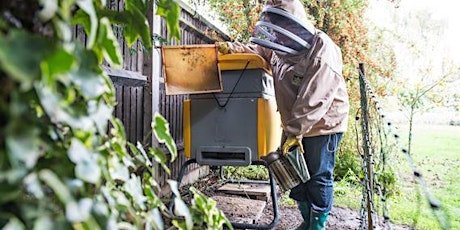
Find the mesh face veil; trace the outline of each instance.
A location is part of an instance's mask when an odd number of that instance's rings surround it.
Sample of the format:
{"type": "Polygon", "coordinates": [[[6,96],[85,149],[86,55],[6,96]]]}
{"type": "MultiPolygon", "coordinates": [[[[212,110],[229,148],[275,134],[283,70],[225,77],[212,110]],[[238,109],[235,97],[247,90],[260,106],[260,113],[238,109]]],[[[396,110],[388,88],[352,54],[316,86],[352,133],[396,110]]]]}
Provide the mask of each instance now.
{"type": "Polygon", "coordinates": [[[291,14],[281,9],[272,7],[265,7],[262,12],[260,19],[256,24],[254,36],[250,40],[251,42],[270,49],[286,54],[292,54],[294,55],[303,50],[310,48],[315,31],[314,27],[308,23],[300,20],[291,14]]]}

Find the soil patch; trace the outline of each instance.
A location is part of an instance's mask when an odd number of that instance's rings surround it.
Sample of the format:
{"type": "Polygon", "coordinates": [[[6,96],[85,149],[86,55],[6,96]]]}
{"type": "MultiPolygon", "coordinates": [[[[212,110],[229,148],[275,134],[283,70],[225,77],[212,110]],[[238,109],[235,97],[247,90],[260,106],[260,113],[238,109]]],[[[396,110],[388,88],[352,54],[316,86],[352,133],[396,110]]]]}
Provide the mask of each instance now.
{"type": "MultiPolygon", "coordinates": [[[[218,188],[225,184],[221,181],[217,175],[211,173],[210,175],[193,184],[193,186],[197,188],[209,197],[218,197],[217,204],[222,211],[228,210],[227,218],[234,222],[265,225],[270,224],[273,220],[273,204],[270,196],[267,198],[265,207],[260,214],[259,205],[252,205],[242,204],[245,208],[236,208],[241,210],[241,212],[235,211],[235,207],[240,207],[229,200],[235,200],[236,202],[240,199],[231,199],[226,200],[225,197],[239,197],[235,195],[230,195],[218,190],[218,188]],[[257,222],[253,223],[244,221],[251,215],[257,215],[257,222]],[[243,217],[241,213],[246,213],[243,217]]],[[[326,228],[329,230],[350,230],[361,229],[360,211],[347,208],[334,206],[329,216],[326,228]]],[[[286,229],[295,229],[304,220],[296,206],[292,206],[284,204],[279,200],[281,196],[278,190],[277,198],[278,196],[279,219],[273,229],[285,230],[286,229]]],[[[374,229],[409,230],[413,228],[406,226],[391,224],[390,225],[383,223],[383,218],[379,217],[379,221],[374,220],[376,223],[374,229]]],[[[182,198],[187,202],[187,198],[191,196],[186,196],[182,198]]],[[[262,201],[254,199],[253,203],[262,201]]],[[[252,197],[246,196],[242,198],[249,199],[252,197]]],[[[181,189],[184,190],[189,186],[185,186],[181,189]]],[[[368,229],[366,225],[364,229],[368,229]]]]}

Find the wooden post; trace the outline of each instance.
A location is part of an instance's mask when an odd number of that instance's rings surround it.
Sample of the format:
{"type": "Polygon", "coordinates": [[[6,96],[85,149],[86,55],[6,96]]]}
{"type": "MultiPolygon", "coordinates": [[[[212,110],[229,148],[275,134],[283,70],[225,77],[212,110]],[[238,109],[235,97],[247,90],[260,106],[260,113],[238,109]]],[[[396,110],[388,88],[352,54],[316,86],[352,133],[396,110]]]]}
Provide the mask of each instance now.
{"type": "Polygon", "coordinates": [[[366,196],[367,203],[368,225],[368,229],[373,229],[373,222],[372,217],[373,207],[372,203],[373,199],[373,179],[372,150],[370,146],[369,123],[368,99],[366,90],[364,64],[360,62],[359,67],[359,76],[361,103],[361,115],[362,119],[361,122],[362,126],[363,146],[364,156],[366,164],[367,173],[365,173],[365,179],[367,175],[366,183],[367,197],[366,196]]]}

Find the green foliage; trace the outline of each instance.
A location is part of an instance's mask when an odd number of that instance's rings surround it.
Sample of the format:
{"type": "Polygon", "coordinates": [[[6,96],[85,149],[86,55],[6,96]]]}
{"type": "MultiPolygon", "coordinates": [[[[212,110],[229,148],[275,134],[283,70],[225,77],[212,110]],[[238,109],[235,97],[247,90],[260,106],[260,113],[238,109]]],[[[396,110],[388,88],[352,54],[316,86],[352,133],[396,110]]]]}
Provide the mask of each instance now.
{"type": "MultiPolygon", "coordinates": [[[[142,143],[132,144],[127,142],[122,122],[112,116],[115,103],[114,88],[108,76],[102,70],[101,65],[104,60],[112,67],[121,66],[122,60],[119,44],[112,31],[113,22],[124,27],[124,35],[130,45],[140,38],[146,47],[152,45],[146,13],[151,2],[139,0],[125,0],[125,11],[110,11],[105,6],[105,1],[42,0],[38,1],[9,0],[1,2],[0,15],[0,82],[2,86],[0,100],[0,227],[7,229],[164,229],[164,215],[169,211],[159,197],[160,188],[155,179],[154,164],[159,164],[168,172],[167,164],[177,157],[177,148],[169,132],[167,121],[156,113],[152,125],[153,133],[169,150],[168,155],[159,148],[145,149],[142,143]],[[71,28],[75,25],[83,26],[88,36],[85,45],[72,38],[71,28]]],[[[210,205],[199,209],[207,212],[202,215],[209,217],[198,223],[210,226],[217,226],[229,223],[223,215],[214,215],[215,206],[210,205]]],[[[187,207],[183,206],[179,214],[186,213],[187,207]]]]}
{"type": "Polygon", "coordinates": [[[255,28],[255,24],[258,20],[260,11],[263,5],[259,1],[243,0],[209,0],[205,1],[197,0],[188,0],[195,4],[199,4],[200,2],[209,6],[217,15],[217,19],[221,21],[228,29],[229,36],[233,38],[235,41],[239,41],[244,42],[248,41],[255,28]]]}
{"type": "Polygon", "coordinates": [[[223,167],[224,171],[224,174],[226,178],[238,179],[259,180],[268,180],[269,178],[268,171],[265,166],[255,165],[252,165],[244,167],[227,166],[223,167]]]}
{"type": "MultiPolygon", "coordinates": [[[[352,138],[348,138],[341,141],[341,146],[339,150],[336,154],[336,165],[334,169],[334,180],[338,181],[350,176],[355,176],[360,175],[362,170],[361,163],[361,159],[359,155],[356,151],[356,144],[352,138]]],[[[347,135],[353,136],[353,132],[349,131],[347,135]]],[[[359,181],[355,181],[356,182],[360,183],[359,181]]]]}
{"type": "Polygon", "coordinates": [[[166,18],[167,25],[170,36],[171,37],[180,40],[179,14],[181,10],[179,4],[174,0],[155,0],[155,1],[157,5],[157,9],[156,14],[162,16],[166,18]]]}
{"type": "Polygon", "coordinates": [[[224,215],[222,211],[217,208],[217,204],[215,200],[208,198],[198,190],[192,186],[189,190],[193,193],[194,197],[192,201],[192,208],[190,209],[194,222],[195,223],[199,223],[198,226],[204,225],[208,229],[221,229],[225,224],[229,229],[233,229],[233,227],[229,221],[224,215]]]}

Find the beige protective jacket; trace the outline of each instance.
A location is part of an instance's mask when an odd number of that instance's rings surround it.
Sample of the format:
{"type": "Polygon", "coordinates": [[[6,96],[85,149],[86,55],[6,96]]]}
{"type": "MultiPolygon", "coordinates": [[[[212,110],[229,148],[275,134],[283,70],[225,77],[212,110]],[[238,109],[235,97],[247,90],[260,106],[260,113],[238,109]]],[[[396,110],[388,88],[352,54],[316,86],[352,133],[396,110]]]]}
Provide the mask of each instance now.
{"type": "MultiPolygon", "coordinates": [[[[257,45],[247,45],[235,42],[229,44],[232,52],[242,53],[246,52],[255,53],[261,56],[270,63],[274,80],[275,92],[278,109],[281,116],[285,136],[307,137],[346,132],[347,128],[349,101],[345,83],[342,73],[343,65],[341,51],[324,32],[317,30],[311,48],[297,55],[283,55],[257,45]]],[[[307,20],[303,5],[297,0],[273,0],[273,6],[284,9],[302,20],[307,20]]]]}

